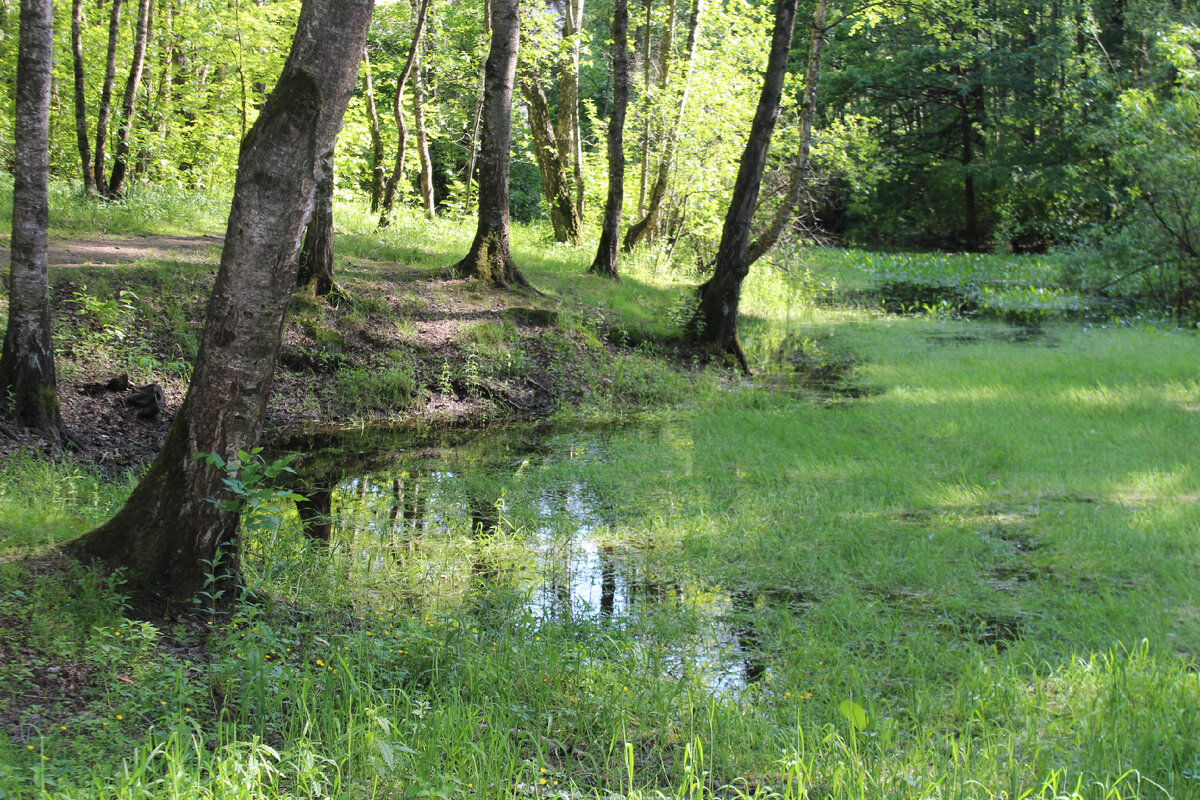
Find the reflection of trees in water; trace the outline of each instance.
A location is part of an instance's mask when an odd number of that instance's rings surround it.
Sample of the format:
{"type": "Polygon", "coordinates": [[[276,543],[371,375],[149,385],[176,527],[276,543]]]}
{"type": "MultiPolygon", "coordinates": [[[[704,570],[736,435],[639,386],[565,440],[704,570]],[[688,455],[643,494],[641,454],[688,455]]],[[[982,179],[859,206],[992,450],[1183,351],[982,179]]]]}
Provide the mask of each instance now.
{"type": "Polygon", "coordinates": [[[302,493],[304,499],[296,500],[296,508],[304,535],[310,539],[328,544],[331,540],[333,523],[332,514],[332,489],[314,487],[302,493]]]}
{"type": "Polygon", "coordinates": [[[745,590],[736,590],[730,594],[734,617],[733,632],[741,650],[746,682],[751,683],[759,681],[764,677],[767,665],[764,657],[762,637],[754,621],[754,615],[758,613],[760,597],[757,593],[745,590]]]}
{"type": "Polygon", "coordinates": [[[385,536],[389,539],[394,555],[398,563],[415,553],[417,541],[424,532],[427,509],[427,501],[424,473],[417,470],[403,472],[392,480],[392,501],[389,513],[389,523],[385,530],[381,532],[381,538],[385,536]]]}

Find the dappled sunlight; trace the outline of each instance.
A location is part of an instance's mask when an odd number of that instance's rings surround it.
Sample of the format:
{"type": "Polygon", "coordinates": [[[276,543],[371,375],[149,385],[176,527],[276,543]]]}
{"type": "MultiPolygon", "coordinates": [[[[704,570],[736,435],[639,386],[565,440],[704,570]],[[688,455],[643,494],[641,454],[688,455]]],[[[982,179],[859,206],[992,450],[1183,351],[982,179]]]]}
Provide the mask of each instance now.
{"type": "Polygon", "coordinates": [[[1130,473],[1118,479],[1108,490],[1110,500],[1125,506],[1142,507],[1173,503],[1194,504],[1200,501],[1200,482],[1190,464],[1176,462],[1174,467],[1165,467],[1130,473]]]}

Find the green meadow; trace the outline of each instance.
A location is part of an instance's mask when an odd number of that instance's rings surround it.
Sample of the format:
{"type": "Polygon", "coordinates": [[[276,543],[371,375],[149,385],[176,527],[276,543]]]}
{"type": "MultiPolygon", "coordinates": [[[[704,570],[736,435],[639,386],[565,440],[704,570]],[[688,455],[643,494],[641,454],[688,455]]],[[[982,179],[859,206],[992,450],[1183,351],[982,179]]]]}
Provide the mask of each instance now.
{"type": "MultiPolygon", "coordinates": [[[[590,368],[595,397],[557,404],[540,424],[383,435],[359,428],[299,452],[289,471],[245,481],[243,561],[248,591],[231,613],[211,594],[151,619],[126,603],[120,575],[104,576],[55,556],[54,547],[108,518],[137,478],[25,452],[0,465],[0,775],[1,798],[825,798],[1200,799],[1200,377],[1195,329],[1158,319],[1056,313],[985,314],[912,301],[898,308],[872,288],[906,282],[1064,295],[1055,265],[1016,257],[888,256],[799,247],[754,268],[743,297],[743,341],[755,374],[668,357],[697,279],[654,251],[630,261],[619,285],[581,275],[591,254],[546,244],[542,229],[515,232],[516,258],[567,336],[597,339],[590,368]],[[289,493],[318,473],[333,494],[333,538],[327,546],[305,538],[289,493]],[[358,467],[329,471],[348,452],[369,452],[358,467]],[[617,408],[607,391],[639,398],[617,408]]],[[[386,263],[425,273],[449,265],[470,238],[464,227],[406,219],[376,234],[365,212],[345,209],[338,263],[357,276],[386,263]]],[[[482,359],[508,351],[499,328],[475,337],[482,359]]]]}

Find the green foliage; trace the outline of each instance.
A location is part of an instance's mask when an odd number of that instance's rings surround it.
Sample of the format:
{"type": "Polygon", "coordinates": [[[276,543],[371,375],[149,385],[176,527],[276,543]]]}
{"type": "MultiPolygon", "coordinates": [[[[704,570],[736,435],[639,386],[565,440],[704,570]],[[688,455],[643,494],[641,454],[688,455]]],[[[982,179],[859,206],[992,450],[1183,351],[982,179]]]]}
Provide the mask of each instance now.
{"type": "Polygon", "coordinates": [[[419,396],[419,386],[412,366],[403,355],[403,361],[362,367],[346,367],[337,372],[337,388],[340,400],[355,412],[382,411],[386,413],[395,413],[410,408],[419,396]]]}

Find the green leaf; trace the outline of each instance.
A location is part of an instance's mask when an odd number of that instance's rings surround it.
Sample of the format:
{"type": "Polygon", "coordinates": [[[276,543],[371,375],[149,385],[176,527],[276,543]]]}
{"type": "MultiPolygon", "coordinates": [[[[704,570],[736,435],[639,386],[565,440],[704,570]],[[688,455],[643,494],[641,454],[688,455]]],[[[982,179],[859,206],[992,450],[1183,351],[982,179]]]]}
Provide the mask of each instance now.
{"type": "Polygon", "coordinates": [[[861,706],[850,700],[844,700],[839,707],[840,713],[844,716],[853,728],[858,731],[862,731],[866,728],[868,719],[867,711],[861,706]]]}

